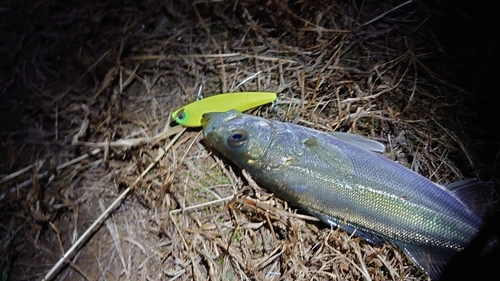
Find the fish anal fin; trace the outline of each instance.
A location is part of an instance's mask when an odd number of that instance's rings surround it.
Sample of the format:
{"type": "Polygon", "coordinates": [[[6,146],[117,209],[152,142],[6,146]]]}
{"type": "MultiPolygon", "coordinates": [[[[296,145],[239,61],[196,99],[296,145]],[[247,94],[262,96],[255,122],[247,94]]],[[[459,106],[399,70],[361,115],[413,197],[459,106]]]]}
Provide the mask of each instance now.
{"type": "Polygon", "coordinates": [[[394,243],[403,250],[410,259],[419,267],[433,280],[437,280],[456,252],[451,250],[445,250],[441,249],[437,250],[426,247],[421,247],[414,245],[410,245],[403,243],[394,243]]]}

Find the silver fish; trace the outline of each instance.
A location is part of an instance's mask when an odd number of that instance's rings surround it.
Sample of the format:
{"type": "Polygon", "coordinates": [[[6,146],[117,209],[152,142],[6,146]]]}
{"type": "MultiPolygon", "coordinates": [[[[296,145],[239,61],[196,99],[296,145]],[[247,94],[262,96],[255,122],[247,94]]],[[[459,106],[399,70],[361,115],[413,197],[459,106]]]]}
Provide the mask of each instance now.
{"type": "Polygon", "coordinates": [[[317,217],[326,223],[343,229],[376,244],[388,242],[400,248],[424,271],[433,279],[437,278],[452,256],[463,249],[478,232],[483,222],[458,196],[445,187],[437,184],[376,152],[383,152],[385,147],[378,142],[347,133],[326,133],[290,123],[269,120],[248,115],[233,110],[223,113],[205,113],[203,131],[207,144],[242,169],[246,169],[257,183],[317,217]]]}

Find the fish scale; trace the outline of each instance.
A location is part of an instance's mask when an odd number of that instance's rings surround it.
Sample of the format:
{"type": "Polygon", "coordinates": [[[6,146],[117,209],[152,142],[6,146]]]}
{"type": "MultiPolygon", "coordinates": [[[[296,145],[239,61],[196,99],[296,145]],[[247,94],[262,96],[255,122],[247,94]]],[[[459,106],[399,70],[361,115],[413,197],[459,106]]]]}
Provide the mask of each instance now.
{"type": "Polygon", "coordinates": [[[336,226],[376,244],[387,242],[399,247],[433,279],[437,278],[452,256],[463,249],[476,234],[484,222],[477,216],[456,196],[449,190],[429,180],[409,169],[371,150],[380,151],[380,144],[369,140],[362,141],[359,136],[344,134],[333,135],[290,123],[269,120],[240,113],[235,110],[222,113],[213,113],[203,116],[206,122],[203,131],[207,144],[241,168],[248,170],[256,182],[283,198],[316,216],[326,223],[336,226]]]}
{"type": "MultiPolygon", "coordinates": [[[[270,190],[286,198],[297,205],[301,206],[305,209],[321,216],[335,218],[340,222],[347,220],[349,224],[365,231],[381,233],[381,237],[389,237],[411,243],[422,243],[421,239],[415,235],[408,236],[404,233],[418,233],[425,220],[427,236],[433,236],[432,243],[436,246],[448,244],[452,240],[458,241],[463,240],[464,236],[460,235],[454,239],[451,235],[456,233],[449,233],[442,226],[450,223],[448,217],[441,216],[439,222],[432,223],[432,212],[415,212],[416,207],[424,208],[418,205],[413,204],[412,209],[409,208],[408,203],[398,197],[371,190],[361,184],[357,184],[352,179],[349,187],[345,187],[346,183],[345,178],[335,178],[331,172],[327,178],[323,172],[311,173],[300,173],[297,168],[290,165],[286,168],[289,172],[279,170],[254,173],[258,182],[262,181],[264,187],[268,186],[270,190]],[[280,189],[275,190],[266,179],[273,179],[281,175],[285,175],[280,189]],[[331,198],[344,203],[338,204],[332,203],[331,198]],[[378,214],[375,218],[372,210],[377,210],[378,214]],[[308,186],[307,192],[303,186],[308,186]],[[400,227],[394,228],[398,223],[400,227]],[[333,190],[331,186],[337,187],[333,190]]],[[[461,243],[453,243],[452,248],[461,249],[466,241],[461,243]]],[[[471,232],[475,233],[476,229],[471,227],[471,232]]],[[[309,156],[305,153],[304,157],[309,156]]]]}

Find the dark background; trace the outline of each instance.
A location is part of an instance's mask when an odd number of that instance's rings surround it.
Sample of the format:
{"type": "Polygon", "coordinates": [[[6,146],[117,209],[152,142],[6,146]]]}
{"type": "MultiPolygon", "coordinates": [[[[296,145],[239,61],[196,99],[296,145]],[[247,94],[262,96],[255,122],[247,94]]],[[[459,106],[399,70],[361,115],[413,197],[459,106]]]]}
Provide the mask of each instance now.
{"type": "MultiPolygon", "coordinates": [[[[462,83],[458,86],[468,89],[473,95],[468,103],[475,114],[470,120],[463,120],[469,122],[465,128],[471,129],[466,134],[476,139],[475,154],[485,164],[495,165],[495,158],[500,147],[500,105],[498,97],[498,82],[500,78],[497,70],[500,64],[499,39],[500,18],[494,1],[426,1],[430,11],[429,23],[432,27],[435,35],[442,44],[445,52],[449,57],[457,83],[462,83]]],[[[499,179],[498,169],[492,168],[491,172],[499,179]]]]}
{"type": "MultiPolygon", "coordinates": [[[[487,165],[491,164],[492,177],[496,183],[498,192],[498,182],[500,175],[496,158],[500,148],[500,107],[498,89],[500,57],[499,45],[500,41],[499,33],[500,17],[493,1],[426,1],[431,12],[430,23],[434,30],[434,33],[442,44],[447,54],[453,58],[452,65],[455,69],[454,74],[461,85],[472,93],[470,105],[476,116],[469,124],[469,135],[475,135],[478,145],[474,155],[487,165]]],[[[500,247],[498,243],[493,248],[486,241],[498,240],[500,235],[499,214],[497,209],[496,215],[491,218],[481,233],[467,249],[457,256],[443,276],[443,280],[489,280],[496,272],[496,268],[500,259],[500,247]],[[485,255],[483,251],[484,247],[491,248],[485,255]]]]}

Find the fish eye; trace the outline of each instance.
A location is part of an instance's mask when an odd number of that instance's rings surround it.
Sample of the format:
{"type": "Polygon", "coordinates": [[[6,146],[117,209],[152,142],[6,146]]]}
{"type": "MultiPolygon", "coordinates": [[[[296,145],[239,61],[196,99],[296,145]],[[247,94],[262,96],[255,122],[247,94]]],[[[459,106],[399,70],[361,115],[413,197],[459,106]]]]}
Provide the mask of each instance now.
{"type": "Polygon", "coordinates": [[[227,144],[231,147],[233,148],[237,148],[245,144],[248,138],[248,135],[246,131],[242,130],[236,130],[231,132],[227,139],[227,144]]]}
{"type": "Polygon", "coordinates": [[[183,110],[178,116],[179,121],[180,120],[183,120],[186,116],[185,117],[185,113],[183,110]]]}

